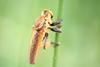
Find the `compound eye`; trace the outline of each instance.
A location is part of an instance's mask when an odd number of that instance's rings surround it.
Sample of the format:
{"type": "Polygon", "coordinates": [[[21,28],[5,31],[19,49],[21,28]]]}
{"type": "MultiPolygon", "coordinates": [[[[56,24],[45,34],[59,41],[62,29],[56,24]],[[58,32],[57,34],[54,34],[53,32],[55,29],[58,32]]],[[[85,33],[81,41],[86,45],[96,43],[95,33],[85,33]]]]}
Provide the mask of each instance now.
{"type": "Polygon", "coordinates": [[[53,16],[50,17],[53,18],[53,16]]]}

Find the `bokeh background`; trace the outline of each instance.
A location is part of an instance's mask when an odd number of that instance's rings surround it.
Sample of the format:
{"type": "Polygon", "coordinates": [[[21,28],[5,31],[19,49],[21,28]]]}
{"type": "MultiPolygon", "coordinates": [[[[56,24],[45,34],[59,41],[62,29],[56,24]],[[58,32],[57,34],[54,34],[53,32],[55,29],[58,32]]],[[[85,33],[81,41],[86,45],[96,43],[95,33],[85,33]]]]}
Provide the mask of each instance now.
{"type": "MultiPolygon", "coordinates": [[[[36,18],[40,15],[42,10],[46,8],[52,10],[54,14],[54,19],[52,20],[56,20],[57,16],[58,8],[58,0],[0,0],[0,67],[52,67],[53,53],[53,48],[51,47],[46,50],[44,50],[41,48],[38,56],[36,64],[34,65],[29,64],[28,56],[30,39],[32,34],[32,26],[36,18]]],[[[62,17],[63,21],[62,25],[63,25],[62,29],[63,33],[60,34],[60,38],[59,39],[61,43],[61,44],[58,49],[58,54],[57,67],[100,67],[100,0],[64,0],[63,7],[62,17]]],[[[51,32],[49,37],[53,42],[55,35],[54,37],[55,33],[51,32]]]]}

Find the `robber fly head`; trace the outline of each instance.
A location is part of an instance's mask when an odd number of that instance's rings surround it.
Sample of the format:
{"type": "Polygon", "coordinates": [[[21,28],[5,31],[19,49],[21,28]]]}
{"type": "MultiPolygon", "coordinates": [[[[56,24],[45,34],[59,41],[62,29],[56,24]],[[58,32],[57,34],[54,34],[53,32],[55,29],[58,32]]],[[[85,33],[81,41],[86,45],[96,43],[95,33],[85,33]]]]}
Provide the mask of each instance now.
{"type": "Polygon", "coordinates": [[[45,15],[44,16],[49,18],[53,18],[53,14],[52,11],[48,10],[49,9],[45,9],[43,10],[41,15],[45,15]]]}

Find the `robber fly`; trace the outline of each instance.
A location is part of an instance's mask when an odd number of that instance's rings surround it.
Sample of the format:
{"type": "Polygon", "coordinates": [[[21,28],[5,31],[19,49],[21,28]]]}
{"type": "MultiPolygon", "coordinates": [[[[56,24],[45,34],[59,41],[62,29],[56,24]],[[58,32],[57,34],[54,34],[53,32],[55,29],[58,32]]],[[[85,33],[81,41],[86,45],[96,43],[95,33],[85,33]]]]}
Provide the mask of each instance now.
{"type": "Polygon", "coordinates": [[[58,28],[60,28],[59,24],[61,23],[61,20],[55,21],[57,22],[52,22],[53,14],[50,10],[46,9],[43,11],[42,12],[41,16],[39,16],[35,22],[35,23],[32,28],[32,32],[33,30],[32,35],[31,43],[30,54],[30,64],[35,64],[36,58],[39,50],[42,46],[45,50],[46,49],[48,36],[49,30],[56,32],[61,33],[61,30],[58,28]]]}

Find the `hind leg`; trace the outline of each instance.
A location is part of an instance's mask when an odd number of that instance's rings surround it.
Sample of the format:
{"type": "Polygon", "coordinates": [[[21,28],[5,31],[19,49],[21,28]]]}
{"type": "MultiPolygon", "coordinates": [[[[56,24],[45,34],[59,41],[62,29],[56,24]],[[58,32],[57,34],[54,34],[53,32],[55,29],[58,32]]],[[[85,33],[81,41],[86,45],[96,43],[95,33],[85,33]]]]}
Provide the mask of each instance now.
{"type": "Polygon", "coordinates": [[[45,33],[45,35],[43,39],[43,45],[44,43],[43,48],[46,49],[48,38],[48,33],[45,33]]]}

